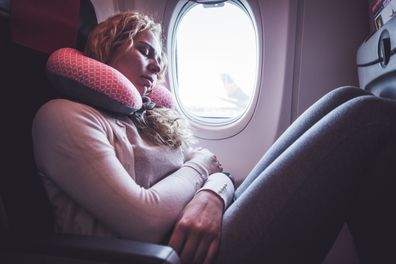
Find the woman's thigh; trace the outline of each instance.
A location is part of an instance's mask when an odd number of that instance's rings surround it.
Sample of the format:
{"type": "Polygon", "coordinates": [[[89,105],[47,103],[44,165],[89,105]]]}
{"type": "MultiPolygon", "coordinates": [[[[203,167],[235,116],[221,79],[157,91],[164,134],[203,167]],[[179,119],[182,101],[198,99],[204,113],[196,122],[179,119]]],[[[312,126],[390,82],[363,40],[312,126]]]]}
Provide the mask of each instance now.
{"type": "Polygon", "coordinates": [[[323,117],[300,136],[284,151],[259,173],[254,181],[245,189],[227,210],[224,215],[222,240],[218,259],[219,263],[240,263],[241,261],[265,263],[282,263],[304,261],[304,263],[317,263],[321,261],[334,241],[355,200],[362,180],[361,176],[368,170],[372,157],[381,150],[396,132],[396,104],[392,101],[379,99],[373,96],[360,96],[341,105],[323,117]]]}

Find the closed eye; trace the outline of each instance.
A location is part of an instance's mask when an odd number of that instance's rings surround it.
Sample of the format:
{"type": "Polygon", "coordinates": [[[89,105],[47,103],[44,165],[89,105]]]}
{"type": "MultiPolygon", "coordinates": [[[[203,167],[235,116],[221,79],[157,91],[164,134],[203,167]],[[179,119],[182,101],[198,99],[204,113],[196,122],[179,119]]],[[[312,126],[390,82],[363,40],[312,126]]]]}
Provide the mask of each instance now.
{"type": "Polygon", "coordinates": [[[144,56],[149,57],[150,53],[150,51],[149,47],[148,47],[144,45],[140,45],[138,48],[139,52],[144,55],[144,56]]]}
{"type": "Polygon", "coordinates": [[[137,45],[137,49],[138,49],[140,53],[149,58],[153,58],[157,59],[160,64],[161,62],[161,56],[159,56],[159,52],[154,49],[151,45],[143,41],[139,41],[137,45]]]}
{"type": "MultiPolygon", "coordinates": [[[[161,56],[159,56],[159,53],[149,44],[143,41],[139,41],[136,46],[136,49],[144,56],[150,59],[156,59],[162,70],[164,67],[161,56]]],[[[160,72],[159,75],[161,74],[160,72]]]]}

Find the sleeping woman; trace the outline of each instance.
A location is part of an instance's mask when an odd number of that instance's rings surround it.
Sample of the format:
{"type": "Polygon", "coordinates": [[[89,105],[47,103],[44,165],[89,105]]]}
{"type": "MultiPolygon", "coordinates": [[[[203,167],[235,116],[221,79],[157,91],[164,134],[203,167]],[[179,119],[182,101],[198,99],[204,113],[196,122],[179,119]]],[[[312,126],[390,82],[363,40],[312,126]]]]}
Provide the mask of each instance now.
{"type": "Polygon", "coordinates": [[[347,87],[336,89],[323,97],[296,120],[280,137],[266,153],[240,185],[236,186],[231,177],[223,171],[222,165],[214,153],[207,149],[197,147],[186,122],[175,110],[150,103],[150,96],[166,72],[166,61],[161,41],[161,26],[148,17],[137,12],[124,12],[111,17],[97,26],[90,34],[84,54],[115,69],[128,79],[144,100],[142,108],[130,115],[115,113],[66,99],[51,100],[41,107],[34,119],[33,134],[35,160],[53,208],[56,232],[100,236],[118,237],[170,245],[179,255],[183,263],[316,263],[322,262],[345,221],[349,224],[362,264],[394,259],[395,244],[387,241],[395,236],[395,176],[383,166],[396,160],[396,155],[389,155],[396,145],[396,103],[390,100],[379,99],[357,88],[347,87]]]}

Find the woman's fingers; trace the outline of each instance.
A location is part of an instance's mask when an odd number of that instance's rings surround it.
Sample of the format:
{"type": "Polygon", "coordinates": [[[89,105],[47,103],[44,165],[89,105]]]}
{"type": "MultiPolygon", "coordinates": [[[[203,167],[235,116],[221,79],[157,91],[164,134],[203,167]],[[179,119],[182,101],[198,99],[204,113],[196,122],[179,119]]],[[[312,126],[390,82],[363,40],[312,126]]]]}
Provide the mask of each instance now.
{"type": "Polygon", "coordinates": [[[220,238],[219,238],[215,240],[210,244],[205,260],[202,262],[200,262],[206,264],[210,264],[214,263],[216,258],[220,242],[220,238]]]}
{"type": "Polygon", "coordinates": [[[206,236],[202,238],[199,244],[197,249],[192,263],[213,263],[214,260],[217,252],[217,248],[219,243],[219,235],[210,234],[206,234],[206,236]]]}
{"type": "Polygon", "coordinates": [[[180,256],[180,252],[182,251],[186,238],[187,234],[186,235],[187,230],[186,228],[177,224],[176,224],[175,228],[170,239],[169,243],[168,243],[170,247],[172,247],[180,256]]]}
{"type": "Polygon", "coordinates": [[[200,235],[202,235],[195,232],[190,232],[187,236],[187,240],[186,240],[183,248],[181,252],[180,257],[182,261],[182,263],[194,263],[193,260],[196,254],[196,251],[198,247],[199,249],[200,239],[200,235]]]}
{"type": "Polygon", "coordinates": [[[213,193],[206,191],[198,192],[193,199],[185,208],[180,218],[175,227],[172,235],[169,244],[178,253],[183,263],[203,263],[203,261],[212,261],[214,260],[220,238],[223,208],[223,202],[213,193]]]}

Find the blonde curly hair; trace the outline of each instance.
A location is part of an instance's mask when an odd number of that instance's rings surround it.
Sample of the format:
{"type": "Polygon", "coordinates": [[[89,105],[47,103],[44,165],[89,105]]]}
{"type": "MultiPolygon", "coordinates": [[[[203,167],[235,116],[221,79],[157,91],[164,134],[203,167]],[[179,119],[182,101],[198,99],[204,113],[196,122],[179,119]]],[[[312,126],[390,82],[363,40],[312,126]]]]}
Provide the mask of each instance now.
{"type": "MultiPolygon", "coordinates": [[[[154,20],[147,16],[135,11],[127,11],[110,17],[96,26],[89,35],[84,53],[87,56],[107,64],[111,62],[116,51],[121,47],[126,47],[125,53],[133,46],[134,39],[140,32],[149,31],[153,33],[161,42],[162,38],[162,29],[160,24],[154,22],[154,20]]],[[[194,140],[191,132],[186,121],[174,110],[158,106],[153,107],[155,108],[136,112],[130,117],[142,135],[146,137],[154,143],[158,145],[164,145],[174,149],[180,147],[188,147],[194,140]]],[[[162,79],[166,69],[166,57],[162,50],[161,57],[161,69],[158,75],[158,80],[162,79]]]]}
{"type": "MultiPolygon", "coordinates": [[[[126,43],[128,44],[125,53],[133,46],[133,40],[138,33],[145,31],[151,31],[156,36],[158,40],[162,40],[162,28],[160,24],[154,22],[151,18],[146,15],[141,14],[135,11],[130,11],[117,14],[109,18],[97,25],[89,35],[85,49],[85,55],[107,64],[108,64],[114,59],[114,55],[119,48],[126,43]]],[[[158,77],[163,77],[163,75],[166,70],[166,57],[164,52],[162,50],[161,57],[161,70],[158,77]]]]}

